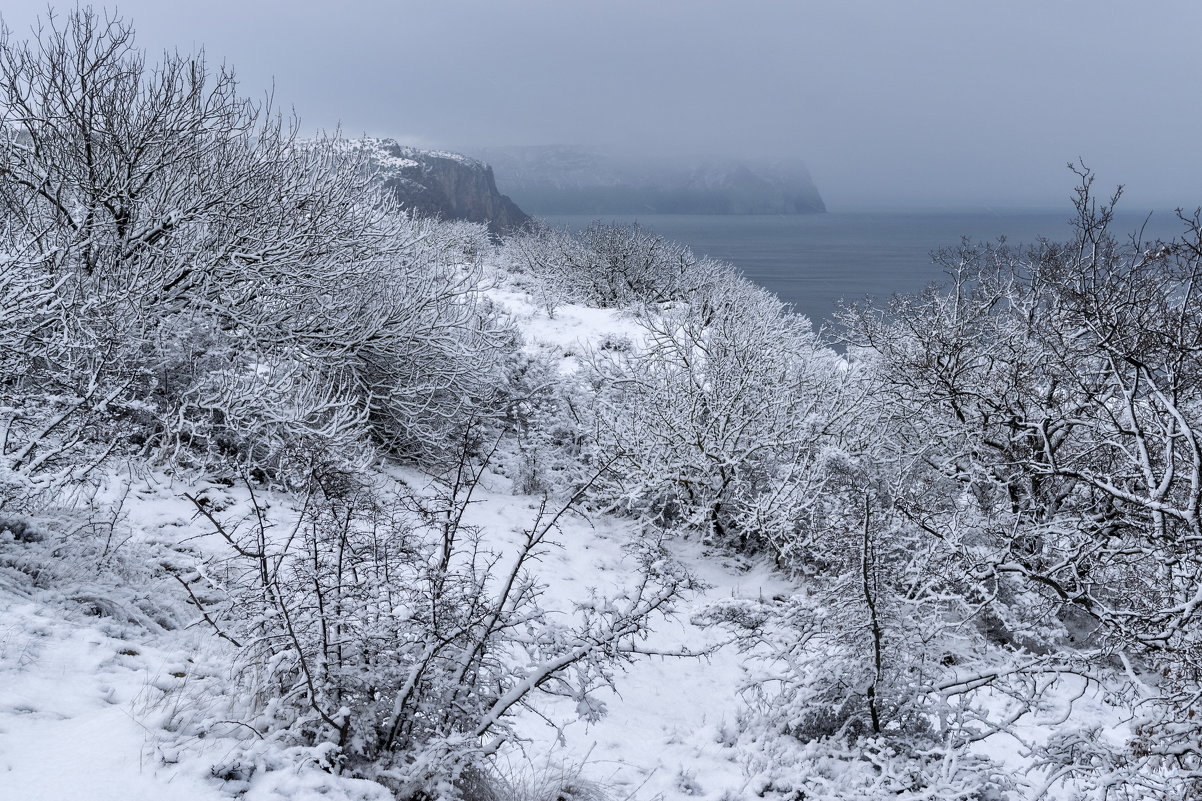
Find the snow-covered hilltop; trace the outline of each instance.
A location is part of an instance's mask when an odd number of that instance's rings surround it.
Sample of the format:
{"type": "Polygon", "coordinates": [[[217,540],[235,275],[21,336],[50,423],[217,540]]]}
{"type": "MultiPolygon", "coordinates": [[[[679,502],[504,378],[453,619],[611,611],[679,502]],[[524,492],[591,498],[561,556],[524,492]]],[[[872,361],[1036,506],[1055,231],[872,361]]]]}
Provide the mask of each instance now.
{"type": "Polygon", "coordinates": [[[482,149],[475,154],[493,166],[501,187],[530,212],[538,214],[618,214],[653,213],[706,214],[803,214],[824,212],[824,203],[806,168],[799,162],[760,162],[729,157],[686,159],[675,158],[645,159],[622,157],[574,146],[529,146],[482,149]]]}

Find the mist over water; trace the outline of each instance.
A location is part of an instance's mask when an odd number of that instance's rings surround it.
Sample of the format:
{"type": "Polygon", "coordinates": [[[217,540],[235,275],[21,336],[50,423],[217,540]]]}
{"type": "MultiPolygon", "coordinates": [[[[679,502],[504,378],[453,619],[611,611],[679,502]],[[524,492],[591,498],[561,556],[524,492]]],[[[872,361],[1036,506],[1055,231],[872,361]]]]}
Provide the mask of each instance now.
{"type": "MultiPolygon", "coordinates": [[[[1193,156],[1202,133],[1202,106],[1193,101],[1202,69],[1202,3],[1179,0],[1127,4],[1079,0],[972,3],[961,0],[737,3],[726,0],[612,0],[598,4],[539,0],[428,2],[353,0],[338,7],[295,0],[207,0],[203,3],[124,0],[113,5],[136,24],[140,43],[151,52],[205,50],[211,62],[235,66],[246,94],[256,98],[271,90],[283,110],[295,106],[306,131],[333,130],[399,138],[409,144],[461,150],[509,145],[572,144],[616,149],[644,159],[685,152],[803,160],[830,207],[1001,205],[1037,207],[1057,204],[1074,182],[1063,165],[1081,158],[1109,185],[1124,184],[1143,205],[1196,204],[1202,161],[1193,156]]],[[[21,37],[48,8],[42,0],[5,0],[0,17],[21,37]]]]}
{"type": "MultiPolygon", "coordinates": [[[[854,302],[871,296],[882,303],[893,295],[913,293],[946,279],[943,268],[932,261],[932,252],[957,246],[964,238],[980,242],[1004,238],[1012,245],[1035,242],[1041,238],[1064,241],[1072,236],[1071,207],[1060,210],[997,212],[987,210],[945,211],[868,211],[786,216],[640,215],[604,218],[608,221],[635,222],[669,239],[687,244],[699,255],[706,255],[734,264],[750,279],[774,292],[817,325],[829,322],[841,301],[854,302]]],[[[1144,240],[1169,239],[1181,233],[1182,225],[1172,212],[1140,213],[1119,211],[1111,231],[1122,238],[1144,226],[1144,240]]],[[[595,216],[565,215],[542,218],[554,226],[581,230],[593,221],[595,216]]]]}

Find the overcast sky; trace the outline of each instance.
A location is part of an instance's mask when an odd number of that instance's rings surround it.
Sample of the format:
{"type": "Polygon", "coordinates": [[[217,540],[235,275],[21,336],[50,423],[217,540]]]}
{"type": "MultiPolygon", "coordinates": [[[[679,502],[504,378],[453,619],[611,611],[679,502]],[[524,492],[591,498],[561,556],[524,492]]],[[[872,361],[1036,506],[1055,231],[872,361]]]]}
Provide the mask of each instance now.
{"type": "MultiPolygon", "coordinates": [[[[134,24],[143,48],[205,48],[211,59],[235,65],[248,95],[275,83],[277,99],[294,105],[307,127],[395,137],[419,144],[463,149],[491,145],[567,143],[661,152],[689,151],[798,157],[806,161],[831,209],[897,205],[1060,206],[1074,185],[1064,163],[1081,156],[1105,184],[1126,183],[1131,206],[1202,205],[1202,2],[1143,0],[825,0],[349,0],[339,3],[266,0],[126,0],[117,6],[134,24]]],[[[45,3],[6,0],[0,13],[18,35],[24,34],[45,3]]]]}

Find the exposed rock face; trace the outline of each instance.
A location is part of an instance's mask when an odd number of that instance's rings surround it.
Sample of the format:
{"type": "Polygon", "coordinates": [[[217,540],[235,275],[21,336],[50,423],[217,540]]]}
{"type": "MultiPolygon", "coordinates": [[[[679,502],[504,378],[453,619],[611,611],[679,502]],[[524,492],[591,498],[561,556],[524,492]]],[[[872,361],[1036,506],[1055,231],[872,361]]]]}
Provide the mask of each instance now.
{"type": "Polygon", "coordinates": [[[498,192],[492,169],[482,162],[457,153],[424,150],[402,145],[391,139],[361,140],[379,169],[384,186],[392,190],[403,206],[425,214],[445,218],[487,223],[492,232],[499,233],[516,229],[528,223],[531,219],[510,198],[498,192]]]}
{"type": "Polygon", "coordinates": [[[805,166],[798,161],[750,162],[731,158],[643,161],[624,159],[571,146],[536,146],[486,149],[477,154],[493,165],[502,185],[523,207],[536,214],[621,214],[644,213],[717,214],[801,214],[825,212],[825,205],[805,166]]]}

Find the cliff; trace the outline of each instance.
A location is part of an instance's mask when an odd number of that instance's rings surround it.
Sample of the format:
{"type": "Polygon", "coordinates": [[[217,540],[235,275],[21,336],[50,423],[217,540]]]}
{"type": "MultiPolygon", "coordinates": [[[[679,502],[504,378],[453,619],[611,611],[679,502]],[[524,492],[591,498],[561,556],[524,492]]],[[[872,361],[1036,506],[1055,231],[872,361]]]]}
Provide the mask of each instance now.
{"type": "Polygon", "coordinates": [[[491,163],[505,189],[528,211],[538,214],[621,214],[644,213],[718,214],[804,214],[825,212],[825,205],[806,167],[799,161],[751,161],[725,157],[686,159],[630,159],[570,146],[490,148],[478,152],[479,157],[491,163]]]}
{"type": "Polygon", "coordinates": [[[423,214],[445,218],[487,223],[492,232],[500,233],[521,227],[530,221],[530,217],[509,198],[498,191],[492,169],[484,163],[460,154],[442,151],[430,151],[402,145],[391,139],[364,139],[357,144],[368,149],[372,161],[377,168],[384,186],[391,190],[403,206],[423,214]]]}

